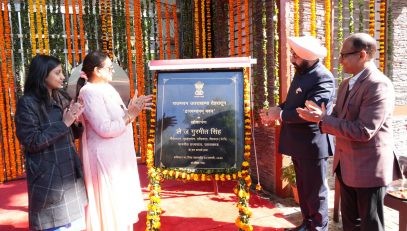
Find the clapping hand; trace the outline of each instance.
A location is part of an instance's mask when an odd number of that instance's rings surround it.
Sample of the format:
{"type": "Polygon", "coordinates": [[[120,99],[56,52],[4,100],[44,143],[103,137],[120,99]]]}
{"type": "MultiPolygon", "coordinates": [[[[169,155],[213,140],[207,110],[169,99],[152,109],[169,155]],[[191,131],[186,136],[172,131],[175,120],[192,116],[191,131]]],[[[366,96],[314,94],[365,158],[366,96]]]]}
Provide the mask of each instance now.
{"type": "Polygon", "coordinates": [[[261,120],[264,125],[267,126],[274,123],[280,119],[280,115],[281,109],[280,107],[272,107],[268,109],[262,109],[260,113],[261,120]]]}
{"type": "Polygon", "coordinates": [[[77,119],[78,121],[79,116],[83,113],[84,109],[84,105],[82,100],[77,101],[79,102],[74,102],[73,99],[70,103],[70,105],[64,110],[63,115],[63,121],[68,127],[72,125],[77,119]]]}
{"type": "Polygon", "coordinates": [[[326,108],[324,103],[323,102],[320,108],[315,102],[307,100],[305,103],[305,107],[303,108],[297,108],[296,110],[300,117],[305,120],[311,122],[319,123],[322,119],[326,114],[326,108]]]}
{"type": "Polygon", "coordinates": [[[139,113],[144,109],[146,109],[150,110],[152,105],[151,99],[152,101],[152,95],[146,95],[148,96],[142,95],[138,97],[137,96],[136,94],[130,101],[128,107],[128,112],[134,116],[135,116],[139,113]]]}

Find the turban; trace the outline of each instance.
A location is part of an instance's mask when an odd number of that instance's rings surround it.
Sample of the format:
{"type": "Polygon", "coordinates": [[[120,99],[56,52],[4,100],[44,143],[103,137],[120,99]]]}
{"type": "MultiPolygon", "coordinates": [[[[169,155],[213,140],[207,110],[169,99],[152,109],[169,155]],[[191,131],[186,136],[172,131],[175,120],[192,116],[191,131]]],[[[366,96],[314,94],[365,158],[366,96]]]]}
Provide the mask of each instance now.
{"type": "Polygon", "coordinates": [[[311,36],[303,36],[299,37],[289,37],[288,39],[288,43],[292,50],[294,51],[296,55],[305,60],[315,60],[320,58],[324,58],[327,54],[327,49],[323,46],[321,45],[320,40],[317,39],[311,36]]]}

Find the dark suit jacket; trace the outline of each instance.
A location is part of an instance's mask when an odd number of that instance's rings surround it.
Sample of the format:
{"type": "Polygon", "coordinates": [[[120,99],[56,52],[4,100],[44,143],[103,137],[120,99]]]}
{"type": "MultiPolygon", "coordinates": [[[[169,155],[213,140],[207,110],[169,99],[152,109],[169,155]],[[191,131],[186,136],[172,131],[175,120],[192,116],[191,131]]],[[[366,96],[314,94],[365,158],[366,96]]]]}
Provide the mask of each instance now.
{"type": "Polygon", "coordinates": [[[285,102],[279,106],[283,109],[282,118],[282,125],[279,144],[279,152],[296,158],[317,159],[324,158],[333,155],[333,140],[331,136],[321,133],[317,123],[308,122],[299,117],[295,109],[299,107],[304,108],[306,100],[311,100],[320,105],[324,102],[328,109],[332,109],[332,102],[335,94],[334,83],[334,79],[332,74],[322,63],[318,62],[304,73],[296,73],[292,82],[285,102]]]}
{"type": "Polygon", "coordinates": [[[395,99],[393,86],[390,80],[372,64],[362,73],[349,93],[346,101],[344,102],[346,92],[348,88],[349,79],[344,80],[338,90],[338,100],[331,116],[325,116],[321,124],[322,131],[336,136],[336,148],[334,160],[334,170],[340,165],[342,179],[345,184],[351,187],[377,187],[384,186],[388,184],[397,177],[398,170],[396,166],[397,161],[393,153],[393,143],[392,114],[394,109],[395,99]]]}

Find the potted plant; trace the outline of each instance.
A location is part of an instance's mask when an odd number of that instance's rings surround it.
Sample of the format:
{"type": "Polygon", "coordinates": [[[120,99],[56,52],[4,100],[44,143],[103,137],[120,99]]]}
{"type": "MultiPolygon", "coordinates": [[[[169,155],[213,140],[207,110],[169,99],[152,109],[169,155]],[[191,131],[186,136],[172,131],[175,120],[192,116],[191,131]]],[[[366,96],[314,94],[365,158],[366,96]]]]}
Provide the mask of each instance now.
{"type": "Polygon", "coordinates": [[[296,180],[296,176],[295,172],[294,165],[291,161],[288,165],[282,168],[282,173],[281,178],[282,180],[287,182],[289,187],[291,187],[293,194],[294,199],[297,204],[299,203],[298,190],[297,191],[296,180]]]}

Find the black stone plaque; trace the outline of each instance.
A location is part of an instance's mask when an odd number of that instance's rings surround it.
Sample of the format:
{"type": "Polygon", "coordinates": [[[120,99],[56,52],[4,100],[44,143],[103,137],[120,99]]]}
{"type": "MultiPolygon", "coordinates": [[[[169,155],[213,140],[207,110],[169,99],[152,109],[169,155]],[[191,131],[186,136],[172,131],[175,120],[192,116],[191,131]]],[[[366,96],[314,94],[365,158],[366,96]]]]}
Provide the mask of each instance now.
{"type": "Polygon", "coordinates": [[[158,72],[157,89],[155,148],[155,166],[163,168],[177,168],[215,170],[234,168],[240,170],[243,159],[244,149],[244,118],[243,99],[244,95],[243,86],[243,70],[229,70],[223,71],[167,72],[158,72]]]}

